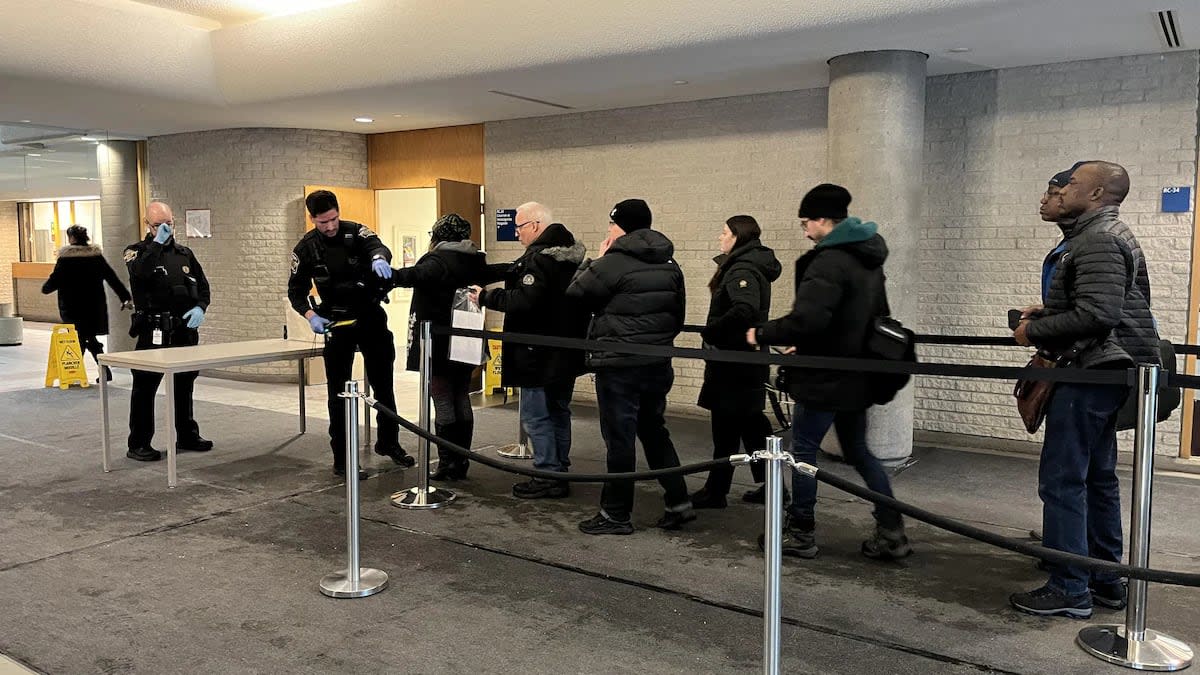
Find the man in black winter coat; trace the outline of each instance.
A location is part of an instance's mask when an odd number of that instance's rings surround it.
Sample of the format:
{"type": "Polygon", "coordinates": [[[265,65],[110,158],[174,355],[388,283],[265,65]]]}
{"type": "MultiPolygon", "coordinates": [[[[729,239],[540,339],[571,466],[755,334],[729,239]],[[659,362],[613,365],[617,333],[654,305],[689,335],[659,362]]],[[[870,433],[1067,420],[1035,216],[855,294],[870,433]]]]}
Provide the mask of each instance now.
{"type": "MultiPolygon", "coordinates": [[[[1130,228],[1119,219],[1119,206],[1129,191],[1129,178],[1123,167],[1107,162],[1087,162],[1077,165],[1057,197],[1061,202],[1058,224],[1064,235],[1063,250],[1049,273],[1044,305],[1027,308],[1013,336],[1019,344],[1037,347],[1058,355],[1074,353],[1071,367],[1090,369],[1124,369],[1138,363],[1159,363],[1158,335],[1150,309],[1151,293],[1145,258],[1130,228]]],[[[1056,383],[1046,409],[1046,427],[1039,469],[1039,495],[1043,502],[1043,541],[1046,547],[1115,562],[1121,561],[1123,547],[1119,487],[1115,467],[1117,454],[1116,431],[1118,413],[1129,392],[1126,385],[1056,383]]],[[[1034,614],[1088,618],[1095,603],[1118,609],[1126,604],[1126,585],[1117,577],[1069,566],[1053,566],[1047,584],[1030,592],[1013,594],[1009,600],[1017,609],[1034,614]]]]}
{"type": "MultiPolygon", "coordinates": [[[[516,232],[526,252],[514,262],[489,266],[490,278],[504,280],[504,289],[473,289],[480,306],[504,312],[504,331],[556,337],[582,338],[586,329],[587,315],[566,299],[566,290],[583,260],[585,249],[562,224],[553,222],[551,212],[543,205],[530,201],[516,210],[516,232]]],[[[571,425],[570,405],[576,378],[582,370],[583,356],[579,351],[504,342],[502,348],[502,386],[521,388],[521,423],[533,447],[533,467],[544,471],[567,472],[570,465],[571,425]]],[[[513,496],[530,499],[567,497],[570,492],[565,481],[534,478],[513,486],[513,496]]]]}
{"type": "MultiPolygon", "coordinates": [[[[645,201],[631,198],[618,204],[610,211],[609,235],[601,245],[598,258],[585,264],[567,291],[568,298],[580,301],[593,314],[588,338],[609,343],[671,346],[683,323],[685,306],[684,278],[673,257],[674,246],[666,236],[650,229],[652,215],[645,201]]],[[[596,388],[602,434],[607,446],[607,470],[612,473],[636,470],[636,438],[641,440],[649,467],[656,470],[680,465],[664,420],[666,398],[675,378],[670,357],[632,355],[600,350],[587,353],[587,366],[596,372],[596,388]]],[[[610,481],[604,484],[600,513],[578,525],[586,534],[630,534],[634,530],[630,519],[635,489],[632,481],[610,481]]],[[[676,529],[695,518],[682,475],[659,479],[665,491],[666,513],[655,525],[664,529],[676,529]]]]}
{"type": "MultiPolygon", "coordinates": [[[[812,356],[861,357],[875,318],[888,313],[883,266],[889,251],[874,222],[865,222],[847,213],[852,197],[844,187],[826,183],[816,186],[803,197],[797,213],[806,236],[817,245],[796,261],[794,304],[790,314],[747,331],[746,340],[750,345],[793,345],[798,353],[812,356]]],[[[870,489],[889,496],[893,495],[888,475],[868,449],[866,412],[874,400],[872,380],[868,373],[812,369],[795,369],[789,373],[791,393],[795,401],[792,454],[800,461],[814,465],[821,442],[832,425],[848,462],[852,464],[870,489]]],[[[784,555],[811,559],[819,553],[815,538],[816,481],[795,471],[793,475],[793,499],[788,511],[782,549],[784,555]]],[[[884,559],[901,558],[911,553],[900,513],[890,509],[875,507],[876,533],[862,544],[861,552],[868,557],[884,559]]]]}

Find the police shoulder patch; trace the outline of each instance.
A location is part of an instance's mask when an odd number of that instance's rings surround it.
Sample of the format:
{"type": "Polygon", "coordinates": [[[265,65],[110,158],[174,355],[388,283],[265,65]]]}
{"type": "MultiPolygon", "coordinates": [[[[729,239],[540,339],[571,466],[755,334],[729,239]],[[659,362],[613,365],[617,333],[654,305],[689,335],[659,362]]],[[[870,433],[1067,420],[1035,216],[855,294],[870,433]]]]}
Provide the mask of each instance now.
{"type": "Polygon", "coordinates": [[[293,275],[297,273],[300,261],[298,256],[294,251],[291,255],[290,273],[293,275]]]}
{"type": "Polygon", "coordinates": [[[369,228],[364,225],[360,225],[358,236],[364,238],[364,239],[376,237],[377,235],[369,228]]]}
{"type": "Polygon", "coordinates": [[[129,263],[136,259],[138,255],[138,251],[133,248],[129,248],[125,250],[123,258],[124,262],[129,263]]]}
{"type": "Polygon", "coordinates": [[[535,280],[534,276],[531,274],[526,274],[521,278],[521,283],[526,286],[530,286],[534,284],[535,280]]]}

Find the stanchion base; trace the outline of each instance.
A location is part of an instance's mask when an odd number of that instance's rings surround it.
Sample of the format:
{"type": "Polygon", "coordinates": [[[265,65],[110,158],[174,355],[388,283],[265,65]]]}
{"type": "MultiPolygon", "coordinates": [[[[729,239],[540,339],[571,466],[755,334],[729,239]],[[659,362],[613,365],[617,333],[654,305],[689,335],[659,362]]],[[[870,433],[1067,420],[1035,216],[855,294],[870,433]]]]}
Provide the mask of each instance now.
{"type": "Polygon", "coordinates": [[[456,495],[452,491],[442,488],[430,486],[427,491],[422,491],[418,486],[393,494],[390,501],[394,507],[409,509],[435,509],[444,506],[455,499],[456,495]]]}
{"type": "Polygon", "coordinates": [[[1193,651],[1188,645],[1172,637],[1147,629],[1144,640],[1138,641],[1127,640],[1124,626],[1114,625],[1102,625],[1085,627],[1077,636],[1077,642],[1084,651],[1104,661],[1137,670],[1154,671],[1176,671],[1189,667],[1193,659],[1193,651]]]}
{"type": "Polygon", "coordinates": [[[360,568],[360,577],[358,585],[352,584],[345,569],[333,573],[322,578],[320,585],[321,594],[335,598],[355,598],[371,596],[385,589],[388,583],[388,575],[381,570],[370,568],[360,568]]]}
{"type": "Polygon", "coordinates": [[[502,446],[496,453],[503,457],[515,459],[531,459],[533,455],[527,444],[518,443],[502,446]]]}

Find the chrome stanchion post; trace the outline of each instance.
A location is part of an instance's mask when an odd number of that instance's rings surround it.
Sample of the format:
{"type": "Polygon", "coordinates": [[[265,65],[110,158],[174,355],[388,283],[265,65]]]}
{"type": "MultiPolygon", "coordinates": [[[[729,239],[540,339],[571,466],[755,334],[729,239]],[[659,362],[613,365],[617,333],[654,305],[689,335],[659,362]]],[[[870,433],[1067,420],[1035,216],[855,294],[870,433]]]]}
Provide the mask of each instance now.
{"type": "MultiPolygon", "coordinates": [[[[1159,671],[1174,671],[1189,667],[1193,659],[1193,650],[1180,640],[1146,628],[1147,581],[1130,579],[1125,624],[1091,626],[1080,631],[1076,641],[1086,652],[1104,661],[1138,670],[1159,671]]],[[[1135,450],[1129,564],[1136,567],[1148,567],[1149,561],[1155,429],[1161,368],[1156,365],[1140,364],[1137,370],[1138,422],[1135,431],[1135,450]]]]}
{"type": "MultiPolygon", "coordinates": [[[[430,442],[424,437],[419,437],[418,442],[419,481],[418,486],[392,494],[391,505],[401,508],[416,509],[432,509],[441,507],[453,500],[455,496],[454,492],[441,488],[429,486],[430,450],[430,442]]],[[[425,321],[420,324],[420,385],[419,422],[422,429],[429,433],[432,428],[430,409],[430,395],[432,364],[432,334],[430,322],[425,321]]]]}
{"type": "Polygon", "coordinates": [[[763,672],[767,675],[778,675],[780,671],[781,615],[780,583],[782,558],[783,504],[784,457],[781,448],[781,437],[771,436],[766,439],[765,475],[766,489],[764,546],[765,562],[763,646],[763,672]]]}
{"type": "Polygon", "coordinates": [[[359,429],[358,408],[359,391],[357,381],[346,381],[345,390],[341,395],[345,400],[345,452],[347,508],[346,513],[347,539],[347,565],[345,569],[323,577],[320,583],[320,589],[323,594],[336,598],[353,598],[370,596],[381,591],[388,585],[387,573],[377,569],[360,567],[359,544],[359,503],[358,456],[359,429]]]}
{"type": "Polygon", "coordinates": [[[517,443],[503,446],[497,452],[498,455],[508,458],[517,459],[530,459],[533,457],[532,446],[523,425],[520,412],[524,397],[519,395],[518,402],[518,439],[517,443]]]}

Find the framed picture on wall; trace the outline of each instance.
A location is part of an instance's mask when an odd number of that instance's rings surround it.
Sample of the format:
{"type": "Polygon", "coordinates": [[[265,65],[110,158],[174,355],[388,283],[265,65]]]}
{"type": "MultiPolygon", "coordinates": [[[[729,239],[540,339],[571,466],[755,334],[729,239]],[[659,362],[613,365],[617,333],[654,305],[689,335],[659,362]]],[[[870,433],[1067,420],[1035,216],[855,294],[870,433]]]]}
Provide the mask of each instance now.
{"type": "Polygon", "coordinates": [[[412,236],[404,236],[402,240],[402,266],[407,267],[412,266],[416,260],[416,238],[412,236]]]}

